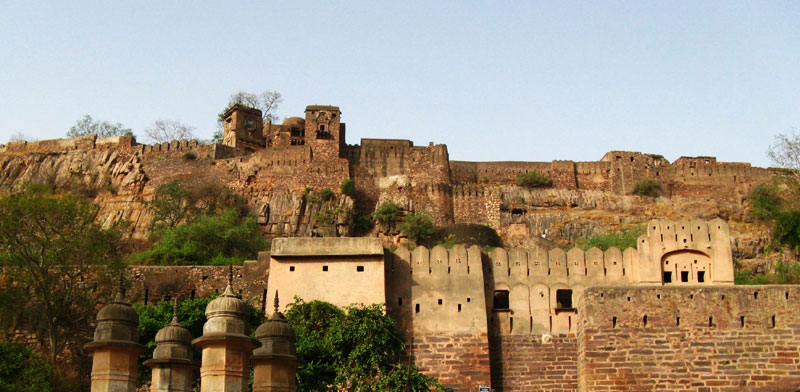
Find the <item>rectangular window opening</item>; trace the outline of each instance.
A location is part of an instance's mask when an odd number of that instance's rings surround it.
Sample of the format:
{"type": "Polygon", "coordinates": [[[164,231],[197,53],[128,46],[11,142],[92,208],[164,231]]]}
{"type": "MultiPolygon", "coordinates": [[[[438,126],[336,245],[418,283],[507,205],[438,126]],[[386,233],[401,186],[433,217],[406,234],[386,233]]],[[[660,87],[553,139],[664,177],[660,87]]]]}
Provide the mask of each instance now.
{"type": "Polygon", "coordinates": [[[680,272],[681,278],[681,282],[688,282],[689,280],[689,271],[682,271],[680,272]]]}
{"type": "Polygon", "coordinates": [[[493,298],[493,309],[498,310],[509,310],[509,290],[495,290],[493,298]]]}
{"type": "Polygon", "coordinates": [[[462,305],[460,304],[458,304],[457,308],[459,313],[460,311],[461,313],[462,307],[462,305]]]}
{"type": "Polygon", "coordinates": [[[415,307],[415,313],[419,313],[420,311],[420,304],[416,304],[415,307]]]}
{"type": "Polygon", "coordinates": [[[295,271],[295,267],[294,266],[290,266],[289,269],[290,273],[291,272],[295,271]]]}
{"type": "Polygon", "coordinates": [[[557,309],[573,309],[572,298],[572,290],[566,289],[560,289],[556,291],[557,309]]]}
{"type": "Polygon", "coordinates": [[[701,283],[705,282],[705,271],[698,271],[697,274],[697,281],[701,283]]]}
{"type": "Polygon", "coordinates": [[[357,266],[357,269],[356,267],[357,272],[364,272],[364,266],[357,266]]]}
{"type": "Polygon", "coordinates": [[[401,306],[402,306],[403,302],[402,297],[399,297],[398,300],[398,305],[401,306]]]}
{"type": "Polygon", "coordinates": [[[327,272],[328,270],[328,266],[322,266],[322,271],[327,272]]]}
{"type": "Polygon", "coordinates": [[[663,283],[672,283],[672,272],[670,271],[664,271],[663,274],[663,283]]]}
{"type": "Polygon", "coordinates": [[[443,304],[443,299],[439,298],[441,299],[438,299],[438,304],[441,305],[443,304]]]}

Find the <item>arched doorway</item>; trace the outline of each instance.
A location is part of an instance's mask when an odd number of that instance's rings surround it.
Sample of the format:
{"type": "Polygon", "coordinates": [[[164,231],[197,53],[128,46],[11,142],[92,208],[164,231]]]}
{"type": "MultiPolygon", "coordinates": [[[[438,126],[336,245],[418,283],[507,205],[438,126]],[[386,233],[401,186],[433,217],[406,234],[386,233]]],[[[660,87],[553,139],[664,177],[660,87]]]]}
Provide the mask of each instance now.
{"type": "Polygon", "coordinates": [[[665,254],[661,259],[662,275],[662,282],[664,285],[687,284],[706,284],[711,282],[711,258],[705,253],[693,250],[680,250],[665,254]]]}

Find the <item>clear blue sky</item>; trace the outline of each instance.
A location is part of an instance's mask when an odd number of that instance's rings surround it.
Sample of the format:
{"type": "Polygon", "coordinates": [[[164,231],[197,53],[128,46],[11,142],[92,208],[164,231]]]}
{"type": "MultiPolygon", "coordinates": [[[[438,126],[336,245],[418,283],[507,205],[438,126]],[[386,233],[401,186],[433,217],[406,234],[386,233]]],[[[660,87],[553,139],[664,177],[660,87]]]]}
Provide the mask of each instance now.
{"type": "Polygon", "coordinates": [[[83,114],[124,124],[139,133],[156,119],[175,119],[195,126],[198,137],[209,138],[214,129],[216,116],[234,90],[278,90],[285,96],[278,115],[300,116],[308,103],[340,105],[351,145],[366,137],[411,139],[419,146],[431,141],[448,144],[451,160],[598,160],[608,150],[630,150],[662,154],[672,161],[682,155],[713,155],[724,161],[745,161],[761,167],[769,164],[765,152],[775,134],[800,129],[800,1],[571,2],[497,1],[200,2],[84,1],[37,2],[0,0],[0,143],[17,131],[37,139],[60,138],[83,114]]]}

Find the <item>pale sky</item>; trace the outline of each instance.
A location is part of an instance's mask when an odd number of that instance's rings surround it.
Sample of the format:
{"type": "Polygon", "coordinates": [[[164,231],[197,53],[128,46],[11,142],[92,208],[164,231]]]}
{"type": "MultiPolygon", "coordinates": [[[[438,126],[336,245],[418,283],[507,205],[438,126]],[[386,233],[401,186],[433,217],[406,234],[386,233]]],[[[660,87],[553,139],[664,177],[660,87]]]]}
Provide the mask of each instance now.
{"type": "Polygon", "coordinates": [[[279,116],[302,116],[306,104],[339,105],[350,145],[363,138],[403,138],[424,146],[430,141],[447,144],[451,159],[481,161],[599,160],[609,150],[629,150],[661,154],[671,161],[683,155],[712,155],[723,161],[743,161],[767,167],[766,151],[774,135],[800,129],[800,1],[605,1],[601,2],[425,1],[214,2],[194,1],[79,1],[37,2],[0,0],[0,144],[17,131],[36,139],[61,138],[82,115],[124,124],[139,134],[157,119],[174,119],[195,126],[198,138],[211,138],[217,116],[233,91],[278,90],[285,96],[279,116]]]}

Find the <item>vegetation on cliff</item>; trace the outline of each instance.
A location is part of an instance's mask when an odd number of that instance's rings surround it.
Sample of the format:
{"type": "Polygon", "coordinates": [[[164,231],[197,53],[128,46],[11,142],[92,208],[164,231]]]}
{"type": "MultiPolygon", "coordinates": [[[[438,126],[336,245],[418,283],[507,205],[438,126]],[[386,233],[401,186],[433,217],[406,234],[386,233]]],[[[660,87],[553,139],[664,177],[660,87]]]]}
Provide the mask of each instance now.
{"type": "Polygon", "coordinates": [[[413,213],[406,216],[401,224],[398,225],[398,228],[401,233],[416,244],[428,244],[433,239],[437,232],[436,226],[428,215],[423,213],[413,213]]]}
{"type": "Polygon", "coordinates": [[[646,233],[646,228],[643,224],[617,232],[596,234],[595,234],[587,239],[579,241],[577,245],[583,250],[587,250],[591,248],[596,247],[604,251],[612,247],[615,247],[621,250],[625,250],[627,248],[637,248],[637,238],[646,233]]]}
{"type": "Polygon", "coordinates": [[[661,196],[664,191],[662,185],[658,181],[651,179],[644,179],[635,184],[632,194],[641,196],[656,197],[661,196]]]}
{"type": "Polygon", "coordinates": [[[553,187],[553,181],[545,175],[539,171],[531,171],[533,172],[521,173],[517,178],[517,185],[527,188],[538,188],[553,187]]]}
{"type": "Polygon", "coordinates": [[[383,305],[353,305],[343,310],[327,302],[317,301],[305,302],[297,297],[285,315],[297,334],[296,346],[300,365],[297,370],[298,391],[354,390],[365,391],[426,391],[432,388],[442,389],[432,378],[422,375],[417,367],[409,363],[404,363],[404,339],[397,330],[393,319],[386,314],[383,305]]]}

